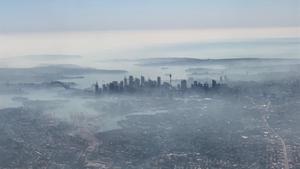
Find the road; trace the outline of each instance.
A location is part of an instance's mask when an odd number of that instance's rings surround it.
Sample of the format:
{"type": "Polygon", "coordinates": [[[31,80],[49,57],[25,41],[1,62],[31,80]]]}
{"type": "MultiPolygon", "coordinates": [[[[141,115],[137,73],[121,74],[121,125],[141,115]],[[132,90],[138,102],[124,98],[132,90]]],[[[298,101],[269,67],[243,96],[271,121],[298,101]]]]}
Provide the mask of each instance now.
{"type": "Polygon", "coordinates": [[[96,151],[99,145],[99,141],[91,131],[86,128],[80,128],[80,132],[79,133],[80,137],[84,139],[88,142],[88,146],[87,147],[81,154],[81,158],[83,158],[86,164],[85,166],[89,168],[104,168],[102,169],[106,168],[105,163],[100,161],[89,160],[88,158],[88,154],[92,153],[96,151]]]}
{"type": "MultiPolygon", "coordinates": [[[[267,119],[267,114],[264,114],[263,116],[263,120],[266,126],[270,133],[271,133],[277,138],[278,138],[282,146],[283,157],[284,169],[289,169],[289,165],[286,144],[283,138],[271,127],[270,126],[267,119]]],[[[271,102],[267,102],[269,103],[264,107],[266,107],[266,111],[267,113],[269,112],[273,112],[272,110],[272,106],[271,102]]]]}
{"type": "MultiPolygon", "coordinates": [[[[269,124],[268,120],[267,119],[268,114],[273,111],[272,105],[270,101],[267,101],[269,102],[265,105],[260,105],[259,107],[262,108],[262,119],[269,133],[270,133],[274,136],[279,140],[282,147],[283,159],[283,169],[289,169],[288,154],[285,141],[284,140],[269,124]]],[[[255,103],[254,98],[250,97],[247,98],[249,98],[251,103],[252,103],[255,108],[256,106],[260,104],[255,103]]]]}

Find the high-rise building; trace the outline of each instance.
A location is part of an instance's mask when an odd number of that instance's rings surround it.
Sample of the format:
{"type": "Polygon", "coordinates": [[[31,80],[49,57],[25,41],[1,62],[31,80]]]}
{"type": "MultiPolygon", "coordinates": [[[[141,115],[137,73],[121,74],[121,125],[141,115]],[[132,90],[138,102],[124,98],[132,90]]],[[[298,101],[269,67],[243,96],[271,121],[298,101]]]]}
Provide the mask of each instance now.
{"type": "Polygon", "coordinates": [[[204,87],[203,86],[203,85],[200,81],[198,84],[199,89],[200,88],[204,87]]]}
{"type": "Polygon", "coordinates": [[[192,86],[192,88],[197,88],[198,86],[198,82],[196,81],[195,80],[192,86]]]}
{"type": "Polygon", "coordinates": [[[145,77],[143,76],[141,76],[141,86],[145,86],[145,77]]]}
{"type": "Polygon", "coordinates": [[[182,90],[186,90],[187,88],[187,80],[181,80],[181,88],[182,90]]]}
{"type": "Polygon", "coordinates": [[[133,88],[132,87],[134,86],[134,80],[133,76],[129,76],[129,87],[133,88]]]}
{"type": "Polygon", "coordinates": [[[148,79],[147,84],[148,87],[155,88],[157,85],[156,81],[154,80],[148,79]]]}
{"type": "Polygon", "coordinates": [[[124,89],[124,82],[122,81],[121,80],[119,84],[119,88],[122,92],[124,89]]]}
{"type": "Polygon", "coordinates": [[[158,76],[157,79],[157,86],[160,87],[161,85],[161,77],[158,76]]]}
{"type": "Polygon", "coordinates": [[[124,79],[124,87],[127,87],[128,85],[128,81],[126,77],[124,79]]]}
{"type": "Polygon", "coordinates": [[[113,81],[109,83],[108,88],[109,86],[109,91],[111,92],[115,92],[119,91],[119,88],[118,81],[113,81]]]}
{"type": "Polygon", "coordinates": [[[95,93],[99,93],[99,87],[98,82],[96,82],[95,87],[95,93]]]}
{"type": "Polygon", "coordinates": [[[216,80],[212,80],[212,88],[213,88],[217,87],[217,83],[216,80]]]}
{"type": "Polygon", "coordinates": [[[136,88],[140,87],[141,83],[140,85],[140,79],[139,78],[135,78],[134,84],[135,88],[136,88]]]}

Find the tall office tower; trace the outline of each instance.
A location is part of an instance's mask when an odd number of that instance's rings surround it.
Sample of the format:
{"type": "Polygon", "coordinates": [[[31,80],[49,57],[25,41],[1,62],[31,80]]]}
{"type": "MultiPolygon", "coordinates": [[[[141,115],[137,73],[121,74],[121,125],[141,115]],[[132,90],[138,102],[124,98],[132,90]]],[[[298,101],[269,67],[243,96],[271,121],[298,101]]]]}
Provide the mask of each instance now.
{"type": "Polygon", "coordinates": [[[127,87],[128,86],[128,82],[126,76],[124,79],[124,87],[127,87]]]}
{"type": "Polygon", "coordinates": [[[140,85],[140,79],[139,78],[135,78],[135,80],[134,84],[135,88],[136,88],[140,87],[141,83],[140,85]]]}
{"type": "Polygon", "coordinates": [[[108,91],[110,92],[114,92],[115,90],[113,82],[110,82],[108,85],[108,91]]]}
{"type": "Polygon", "coordinates": [[[186,90],[187,88],[187,80],[181,80],[181,88],[182,90],[186,90]]]}
{"type": "Polygon", "coordinates": [[[193,88],[197,88],[198,86],[198,82],[196,81],[194,81],[193,86],[193,88]]]}
{"type": "Polygon", "coordinates": [[[143,76],[141,76],[141,86],[145,86],[145,77],[143,76]]]}
{"type": "Polygon", "coordinates": [[[120,91],[123,91],[124,89],[124,82],[122,81],[120,81],[119,86],[120,91]]]}
{"type": "Polygon", "coordinates": [[[157,79],[157,86],[160,87],[161,85],[161,77],[158,76],[157,79]]]}
{"type": "Polygon", "coordinates": [[[134,80],[133,76],[129,76],[129,87],[133,88],[132,87],[134,86],[134,80]]]}
{"type": "Polygon", "coordinates": [[[96,94],[99,93],[99,87],[98,82],[96,82],[95,87],[95,92],[96,94]]]}
{"type": "Polygon", "coordinates": [[[200,88],[204,87],[203,86],[203,85],[200,81],[198,84],[199,89],[200,88]]]}
{"type": "Polygon", "coordinates": [[[112,82],[113,86],[113,90],[115,91],[118,91],[119,90],[119,86],[118,81],[114,81],[112,82]]]}
{"type": "Polygon", "coordinates": [[[212,80],[212,88],[213,88],[217,87],[217,83],[216,80],[212,80]]]}

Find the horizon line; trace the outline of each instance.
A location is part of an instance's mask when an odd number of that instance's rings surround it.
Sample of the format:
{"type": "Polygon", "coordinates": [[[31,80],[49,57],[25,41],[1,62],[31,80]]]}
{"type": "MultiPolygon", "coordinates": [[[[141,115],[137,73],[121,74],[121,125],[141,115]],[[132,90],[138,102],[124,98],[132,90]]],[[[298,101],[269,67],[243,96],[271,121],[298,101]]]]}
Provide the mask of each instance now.
{"type": "Polygon", "coordinates": [[[134,28],[124,29],[120,28],[110,29],[80,29],[60,30],[34,30],[14,31],[15,30],[9,31],[0,31],[0,35],[7,34],[35,34],[56,33],[78,33],[99,32],[149,32],[170,31],[186,31],[213,30],[254,30],[275,29],[291,29],[296,30],[294,29],[299,29],[299,35],[300,33],[300,25],[296,25],[294,26],[252,26],[248,27],[244,26],[222,27],[207,27],[187,28],[134,28]]]}

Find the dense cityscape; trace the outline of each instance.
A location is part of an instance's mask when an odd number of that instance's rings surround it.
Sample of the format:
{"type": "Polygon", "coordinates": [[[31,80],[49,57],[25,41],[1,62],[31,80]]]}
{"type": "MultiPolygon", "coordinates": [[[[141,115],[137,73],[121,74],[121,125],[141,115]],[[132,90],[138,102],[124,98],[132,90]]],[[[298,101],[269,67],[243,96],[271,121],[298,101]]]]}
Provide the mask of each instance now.
{"type": "Polygon", "coordinates": [[[130,0],[0,0],[0,169],[300,169],[300,0],[130,0]]]}
{"type": "Polygon", "coordinates": [[[129,76],[129,78],[125,77],[124,80],[119,81],[121,82],[116,81],[112,81],[112,82],[106,84],[102,84],[102,89],[99,85],[97,81],[94,85],[94,91],[96,94],[107,93],[121,93],[123,92],[128,93],[132,93],[136,92],[140,93],[145,92],[150,92],[155,90],[159,90],[161,92],[177,92],[198,91],[202,91],[206,92],[211,91],[215,91],[222,87],[226,86],[225,82],[229,80],[228,79],[226,75],[224,76],[220,76],[219,82],[213,79],[210,84],[207,82],[202,83],[194,80],[189,80],[189,81],[184,79],[179,81],[179,83],[176,81],[172,81],[172,74],[169,74],[169,82],[163,82],[160,76],[157,77],[157,80],[153,80],[149,78],[147,81],[143,75],[139,78],[133,76],[129,76]]]}
{"type": "Polygon", "coordinates": [[[87,70],[83,68],[57,67],[53,66],[28,69],[2,69],[2,76],[5,77],[7,71],[16,72],[8,77],[18,79],[20,82],[2,81],[0,93],[8,99],[7,93],[12,95],[11,101],[17,104],[3,103],[11,107],[0,109],[0,169],[46,168],[53,169],[141,169],[197,169],[202,168],[221,169],[298,169],[300,165],[299,109],[300,91],[300,78],[296,73],[286,72],[280,79],[278,73],[273,73],[275,78],[268,80],[269,74],[263,76],[262,80],[250,81],[250,76],[236,80],[233,74],[219,74],[218,80],[214,80],[217,76],[208,76],[201,78],[186,76],[187,79],[180,78],[175,71],[173,75],[165,73],[167,78],[158,77],[154,80],[141,77],[128,76],[127,73],[118,72],[89,70],[90,74],[99,73],[93,80],[85,80],[83,89],[74,79],[70,79],[67,75],[76,75],[87,70]],[[119,79],[123,80],[100,84],[96,83],[90,87],[90,81],[113,79],[119,79]],[[25,82],[29,77],[33,78],[31,82],[25,82]],[[67,80],[60,80],[63,76],[67,80]],[[101,76],[104,72],[106,76],[101,76]]]}

